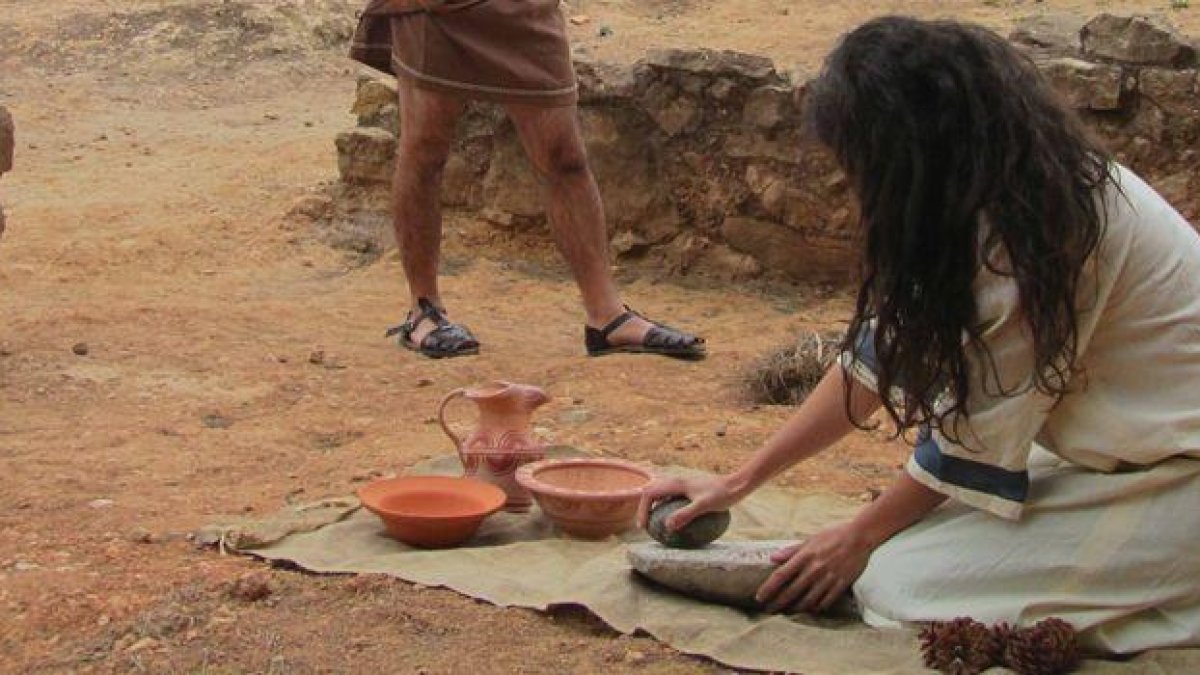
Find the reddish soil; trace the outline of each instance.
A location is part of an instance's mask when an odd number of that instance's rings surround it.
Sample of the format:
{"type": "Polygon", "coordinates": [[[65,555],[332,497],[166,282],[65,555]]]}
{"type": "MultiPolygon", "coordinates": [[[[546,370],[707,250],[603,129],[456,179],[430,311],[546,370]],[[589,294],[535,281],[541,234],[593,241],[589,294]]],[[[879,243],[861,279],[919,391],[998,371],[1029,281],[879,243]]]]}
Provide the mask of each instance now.
{"type": "MultiPolygon", "coordinates": [[[[537,417],[552,440],[638,461],[729,471],[753,451],[791,411],[747,402],[739,379],[759,356],[812,328],[836,328],[850,309],[845,291],[812,287],[733,287],[696,280],[654,281],[623,272],[629,301],[646,313],[705,333],[713,355],[700,365],[643,357],[584,358],[577,295],[546,240],[510,240],[466,219],[448,222],[446,292],[450,305],[486,342],[480,358],[442,362],[422,360],[383,339],[383,330],[400,319],[405,289],[394,255],[367,266],[316,243],[308,228],[282,218],[291,205],[336,173],[331,138],[351,121],[353,69],[329,44],[242,52],[236,40],[211,53],[189,41],[192,32],[216,40],[213,26],[189,24],[183,6],[220,5],[214,0],[173,5],[145,0],[0,0],[0,100],[16,116],[19,138],[17,169],[0,182],[10,224],[0,247],[0,654],[1,672],[542,672],[644,669],[652,673],[717,670],[643,638],[619,637],[578,610],[543,614],[497,608],[450,593],[383,579],[308,576],[193,547],[186,535],[223,513],[268,513],[290,502],[350,492],[370,477],[452,449],[431,418],[442,392],[495,376],[543,385],[556,397],[537,417]],[[80,29],[131,12],[149,22],[145,40],[80,29]]],[[[1024,12],[1063,8],[1093,12],[1113,4],[1105,1],[827,3],[769,0],[734,3],[653,0],[650,4],[595,0],[569,10],[589,18],[574,29],[580,46],[628,61],[655,45],[744,48],[812,68],[837,33],[875,12],[952,13],[1002,28],[1024,12]]],[[[863,433],[779,478],[784,485],[856,495],[885,484],[905,457],[903,448],[863,433]]],[[[1186,9],[1175,20],[1198,33],[1200,13],[1186,9]]],[[[1121,10],[1165,6],[1163,2],[1121,2],[1121,10]]]]}

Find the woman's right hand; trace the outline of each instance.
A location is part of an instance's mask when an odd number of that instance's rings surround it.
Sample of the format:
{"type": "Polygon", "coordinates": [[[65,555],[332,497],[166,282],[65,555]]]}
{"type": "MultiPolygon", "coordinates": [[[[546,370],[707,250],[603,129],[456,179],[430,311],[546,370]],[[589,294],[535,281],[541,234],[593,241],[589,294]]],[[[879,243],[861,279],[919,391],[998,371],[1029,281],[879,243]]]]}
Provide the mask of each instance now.
{"type": "Polygon", "coordinates": [[[686,497],[692,502],[687,506],[680,509],[669,517],[666,524],[669,530],[676,531],[684,527],[694,519],[706,513],[726,510],[742,499],[731,486],[729,480],[723,477],[687,478],[669,477],[658,479],[646,488],[639,504],[637,519],[639,527],[646,528],[651,508],[658,502],[671,497],[682,496],[686,497]]]}

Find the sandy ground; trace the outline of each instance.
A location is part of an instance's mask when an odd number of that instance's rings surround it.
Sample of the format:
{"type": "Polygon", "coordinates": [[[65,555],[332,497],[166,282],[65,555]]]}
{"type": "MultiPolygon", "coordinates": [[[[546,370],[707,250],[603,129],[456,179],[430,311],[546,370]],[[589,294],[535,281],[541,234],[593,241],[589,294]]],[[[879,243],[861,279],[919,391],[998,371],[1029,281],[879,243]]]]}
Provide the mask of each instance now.
{"type": "MultiPolygon", "coordinates": [[[[271,570],[272,596],[254,604],[230,596],[230,582],[262,566],[194,548],[185,535],[223,513],[267,513],[289,502],[347,493],[370,477],[452,449],[431,420],[439,396],[450,389],[496,376],[543,385],[556,397],[537,417],[554,441],[641,461],[727,471],[753,450],[790,412],[746,402],[739,378],[756,358],[810,328],[836,328],[850,307],[844,292],[802,287],[740,289],[703,283],[655,283],[626,274],[628,299],[648,314],[703,331],[711,341],[712,357],[701,365],[638,357],[585,360],[575,291],[544,240],[504,241],[476,223],[453,218],[448,226],[446,298],[487,344],[482,357],[445,362],[423,361],[383,340],[383,330],[400,318],[404,286],[394,255],[366,267],[316,243],[310,230],[282,218],[292,204],[335,173],[332,137],[348,124],[354,70],[329,44],[263,52],[230,43],[196,45],[188,31],[205,32],[169,3],[128,0],[30,2],[0,0],[0,99],[18,119],[18,167],[0,183],[10,222],[0,253],[0,672],[304,672],[589,672],[603,669],[687,672],[719,669],[641,638],[618,637],[581,611],[535,614],[494,608],[450,593],[382,579],[315,577],[271,570]],[[158,42],[127,40],[129,33],[82,30],[131,11],[165,25],[158,42]]],[[[1108,2],[853,2],[832,10],[817,2],[591,2],[570,9],[590,20],[574,29],[580,46],[609,57],[629,60],[653,45],[700,45],[756,51],[811,68],[837,32],[874,13],[895,11],[972,18],[1001,28],[1029,10],[1108,8],[1108,2]]],[[[862,434],[780,478],[785,485],[857,495],[885,484],[905,455],[902,447],[862,434]]],[[[1191,10],[1176,21],[1196,27],[1200,14],[1191,10]]],[[[1121,9],[1167,4],[1129,1],[1121,9]]]]}

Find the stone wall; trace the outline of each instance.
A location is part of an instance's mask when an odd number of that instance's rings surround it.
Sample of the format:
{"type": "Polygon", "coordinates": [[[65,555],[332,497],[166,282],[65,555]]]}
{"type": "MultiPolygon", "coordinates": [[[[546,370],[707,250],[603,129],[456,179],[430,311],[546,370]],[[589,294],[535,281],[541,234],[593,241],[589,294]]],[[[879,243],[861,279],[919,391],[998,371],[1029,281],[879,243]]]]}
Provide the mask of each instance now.
{"type": "MultiPolygon", "coordinates": [[[[0,176],[12,169],[15,140],[14,124],[11,116],[4,107],[0,105],[0,176]]],[[[2,204],[0,204],[0,237],[4,233],[6,222],[2,204]]]]}
{"type": "MultiPolygon", "coordinates": [[[[853,274],[851,199],[845,179],[824,151],[803,139],[801,125],[806,80],[777,70],[769,59],[739,53],[700,50],[660,52],[624,68],[581,60],[576,66],[581,88],[580,115],[589,153],[605,200],[614,252],[625,258],[644,258],[680,274],[696,270],[734,280],[768,272],[796,279],[845,279],[853,274]]],[[[1195,223],[1200,217],[1200,91],[1194,47],[1156,20],[1102,15],[1088,22],[1064,15],[1025,20],[1012,37],[1035,61],[1119,159],[1143,174],[1195,223]]],[[[537,178],[524,158],[511,124],[493,107],[475,105],[462,120],[453,156],[447,168],[443,202],[475,213],[497,227],[518,230],[545,227],[537,178]]],[[[360,124],[337,138],[344,214],[357,213],[357,228],[375,229],[388,221],[381,210],[394,156],[397,115],[394,83],[375,76],[361,77],[354,109],[360,124]]]]}

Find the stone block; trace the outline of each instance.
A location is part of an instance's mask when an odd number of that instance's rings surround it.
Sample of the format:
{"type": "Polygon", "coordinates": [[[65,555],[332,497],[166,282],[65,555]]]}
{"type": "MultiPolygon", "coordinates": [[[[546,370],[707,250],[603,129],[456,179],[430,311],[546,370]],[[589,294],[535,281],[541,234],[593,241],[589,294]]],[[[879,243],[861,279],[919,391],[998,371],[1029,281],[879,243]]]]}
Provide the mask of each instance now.
{"type": "Polygon", "coordinates": [[[1194,64],[1196,56],[1195,48],[1177,33],[1173,26],[1161,18],[1145,16],[1120,16],[1104,13],[1088,21],[1081,30],[1081,42],[1084,54],[1089,57],[1134,65],[1158,65],[1176,67],[1186,67],[1194,64]]]}
{"type": "Polygon", "coordinates": [[[743,113],[743,118],[748,125],[763,129],[773,129],[785,122],[798,123],[798,116],[792,106],[792,91],[785,87],[775,86],[766,86],[754,90],[748,98],[743,113]]]}
{"type": "Polygon", "coordinates": [[[1140,73],[1138,89],[1140,94],[1146,97],[1162,110],[1171,115],[1200,117],[1200,77],[1196,70],[1178,70],[1158,68],[1144,68],[1140,73]]]}
{"type": "Polygon", "coordinates": [[[398,102],[398,90],[394,81],[370,75],[361,75],[357,82],[355,101],[351,109],[351,113],[359,117],[360,121],[364,119],[370,119],[378,116],[382,108],[389,105],[395,106],[398,102]]]}
{"type": "Polygon", "coordinates": [[[1126,89],[1126,78],[1122,68],[1116,65],[1095,63],[1067,57],[1048,60],[1039,65],[1043,73],[1071,106],[1078,109],[1088,109],[1100,111],[1118,110],[1122,108],[1126,89]]]}
{"type": "Polygon", "coordinates": [[[763,272],[762,265],[752,256],[734,250],[726,244],[713,244],[705,251],[700,260],[700,265],[710,274],[719,279],[732,282],[738,282],[758,278],[763,272]]]}
{"type": "Polygon", "coordinates": [[[807,249],[802,238],[798,232],[780,224],[768,221],[741,217],[731,217],[725,219],[721,229],[722,237],[733,249],[752,256],[756,259],[767,269],[780,271],[792,278],[803,278],[809,266],[806,260],[807,249]]]}
{"type": "Polygon", "coordinates": [[[1080,34],[1086,20],[1079,15],[1066,13],[1052,13],[1023,17],[1017,21],[1009,38],[1013,42],[1031,47],[1047,54],[1067,56],[1077,54],[1081,47],[1080,34]]]}
{"type": "Polygon", "coordinates": [[[396,138],[389,132],[377,128],[363,127],[340,133],[336,140],[338,155],[339,172],[343,181],[350,184],[389,183],[392,179],[396,146],[396,138]]]}
{"type": "Polygon", "coordinates": [[[670,138],[692,130],[700,120],[700,108],[692,98],[675,87],[665,83],[657,83],[649,88],[644,99],[644,109],[662,131],[670,138]]]}
{"type": "Polygon", "coordinates": [[[484,204],[493,209],[513,215],[518,221],[541,220],[544,216],[544,199],[540,179],[527,158],[514,130],[507,125],[496,139],[489,168],[484,178],[482,187],[484,204]]]}
{"type": "Polygon", "coordinates": [[[696,76],[698,81],[713,83],[723,77],[752,82],[765,82],[779,79],[773,61],[764,57],[739,52],[704,49],[665,49],[652,52],[638,63],[638,67],[661,73],[673,73],[696,76]]]}

